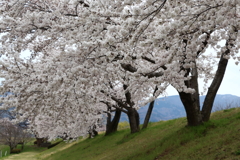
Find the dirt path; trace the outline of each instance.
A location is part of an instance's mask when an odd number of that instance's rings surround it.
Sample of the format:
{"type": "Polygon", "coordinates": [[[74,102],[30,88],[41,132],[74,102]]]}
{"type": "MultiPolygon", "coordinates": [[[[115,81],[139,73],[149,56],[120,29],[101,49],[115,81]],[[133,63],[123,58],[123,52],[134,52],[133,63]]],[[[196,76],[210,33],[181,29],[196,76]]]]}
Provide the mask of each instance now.
{"type": "Polygon", "coordinates": [[[7,158],[0,159],[3,160],[37,160],[34,156],[38,154],[40,152],[23,152],[23,153],[11,155],[6,157],[7,158]]]}

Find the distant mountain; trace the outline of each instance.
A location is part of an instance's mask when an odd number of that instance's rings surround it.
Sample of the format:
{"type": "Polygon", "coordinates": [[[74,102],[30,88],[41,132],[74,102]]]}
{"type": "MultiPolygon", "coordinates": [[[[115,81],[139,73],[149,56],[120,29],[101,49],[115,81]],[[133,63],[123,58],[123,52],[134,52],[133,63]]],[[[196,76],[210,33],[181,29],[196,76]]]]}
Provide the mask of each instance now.
{"type": "MultiPolygon", "coordinates": [[[[170,96],[162,98],[158,98],[155,102],[152,114],[150,120],[152,122],[156,122],[156,121],[173,119],[181,117],[185,117],[186,115],[185,111],[179,96],[175,95],[176,96],[170,96]]],[[[212,112],[219,110],[225,109],[227,108],[240,107],[240,97],[228,94],[224,94],[226,95],[218,95],[216,96],[212,112]]],[[[142,107],[138,110],[140,117],[140,123],[142,124],[144,120],[148,108],[148,104],[147,106],[142,107]]],[[[122,115],[120,121],[128,121],[128,118],[126,114],[122,113],[122,115]]],[[[200,99],[200,105],[202,105],[205,98],[205,96],[201,96],[200,99]]]]}

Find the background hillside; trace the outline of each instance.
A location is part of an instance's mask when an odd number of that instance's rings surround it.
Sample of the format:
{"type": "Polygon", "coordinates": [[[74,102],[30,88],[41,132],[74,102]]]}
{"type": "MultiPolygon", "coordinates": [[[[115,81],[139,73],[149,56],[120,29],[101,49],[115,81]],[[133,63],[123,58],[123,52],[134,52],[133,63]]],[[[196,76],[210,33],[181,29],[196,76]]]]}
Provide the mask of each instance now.
{"type": "MultiPolygon", "coordinates": [[[[155,102],[154,108],[150,119],[151,122],[156,122],[162,120],[168,120],[177,118],[182,117],[186,117],[186,114],[183,106],[179,96],[175,95],[176,96],[170,96],[162,98],[158,98],[155,102]]],[[[228,94],[223,94],[225,95],[218,95],[216,96],[212,112],[228,108],[231,108],[240,106],[240,97],[228,94]]],[[[142,107],[138,110],[140,117],[140,123],[142,124],[144,120],[148,108],[148,104],[147,106],[142,107]]],[[[127,115],[123,113],[121,117],[120,121],[128,121],[127,115]]],[[[205,96],[201,96],[200,99],[201,105],[202,105],[205,98],[205,96]]]]}

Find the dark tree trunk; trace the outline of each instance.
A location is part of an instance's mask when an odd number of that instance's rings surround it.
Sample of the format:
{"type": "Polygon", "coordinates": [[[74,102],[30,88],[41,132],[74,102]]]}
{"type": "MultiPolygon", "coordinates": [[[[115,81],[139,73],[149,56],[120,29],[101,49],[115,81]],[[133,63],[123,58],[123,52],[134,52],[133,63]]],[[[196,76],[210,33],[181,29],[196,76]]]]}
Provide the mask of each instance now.
{"type": "Polygon", "coordinates": [[[17,147],[17,144],[13,143],[10,142],[9,144],[10,150],[10,154],[15,152],[12,151],[17,147]]]}
{"type": "Polygon", "coordinates": [[[127,115],[128,115],[130,125],[131,133],[135,133],[140,131],[139,123],[140,125],[139,116],[139,115],[136,109],[134,108],[129,108],[128,111],[127,115]]]}
{"type": "Polygon", "coordinates": [[[13,148],[14,150],[15,146],[13,147],[14,146],[10,146],[10,154],[13,153],[13,148]]]}
{"type": "Polygon", "coordinates": [[[154,105],[154,102],[156,101],[152,101],[149,105],[148,110],[145,117],[144,122],[142,129],[147,128],[150,118],[154,105]]]}
{"type": "Polygon", "coordinates": [[[36,138],[36,142],[38,147],[42,147],[41,146],[44,142],[44,138],[36,138]]]}
{"type": "MultiPolygon", "coordinates": [[[[223,79],[225,72],[227,66],[228,60],[223,57],[231,52],[227,49],[222,55],[219,61],[218,68],[215,75],[213,80],[209,88],[205,99],[203,105],[202,111],[200,111],[199,95],[197,77],[198,79],[198,75],[196,67],[192,69],[192,76],[191,80],[185,82],[186,86],[195,89],[196,92],[193,94],[183,93],[185,92],[179,92],[180,97],[186,111],[188,124],[190,126],[196,126],[208,121],[209,121],[215,97],[223,79]]],[[[228,41],[226,44],[227,48],[228,46],[228,41]]]]}
{"type": "MultiPolygon", "coordinates": [[[[145,117],[144,122],[142,129],[147,128],[149,122],[152,112],[154,105],[155,100],[153,101],[149,104],[148,110],[145,117]]],[[[153,96],[155,96],[156,90],[157,92],[158,88],[156,85],[154,92],[153,91],[153,96]]]]}
{"type": "Polygon", "coordinates": [[[94,128],[93,133],[94,133],[94,137],[98,135],[98,133],[94,128]]]}
{"type": "MultiPolygon", "coordinates": [[[[192,68],[191,73],[191,79],[187,81],[185,81],[185,85],[189,88],[191,88],[195,90],[195,93],[192,94],[183,92],[179,92],[179,95],[182,102],[184,106],[186,113],[187,120],[188,124],[188,126],[196,126],[202,124],[202,117],[200,109],[199,93],[198,84],[198,74],[197,69],[195,64],[195,68],[192,68]]],[[[189,72],[188,71],[187,76],[190,72],[190,69],[189,72]]]]}
{"type": "Polygon", "coordinates": [[[200,109],[199,100],[199,96],[195,96],[191,94],[182,92],[179,92],[180,97],[185,109],[186,113],[187,120],[188,124],[188,126],[196,126],[202,124],[202,119],[200,109]]]}
{"type": "Polygon", "coordinates": [[[96,130],[96,125],[91,126],[89,128],[89,132],[88,130],[89,134],[89,138],[93,138],[98,135],[98,132],[96,130]]]}
{"type": "MultiPolygon", "coordinates": [[[[209,88],[205,99],[203,105],[202,111],[203,121],[205,122],[209,121],[211,112],[212,110],[213,105],[215,98],[215,97],[220,86],[222,81],[225,74],[226,68],[228,63],[228,59],[223,58],[223,55],[222,55],[219,62],[217,71],[216,72],[215,76],[209,88]]],[[[224,54],[227,54],[231,51],[227,50],[226,51],[224,54]]]]}
{"type": "Polygon", "coordinates": [[[24,141],[22,144],[21,150],[25,149],[24,148],[24,141]]]}
{"type": "MultiPolygon", "coordinates": [[[[139,115],[136,109],[132,107],[134,106],[134,102],[130,101],[132,100],[131,95],[131,94],[128,90],[125,94],[126,99],[126,103],[127,103],[129,107],[124,109],[127,109],[127,113],[129,120],[130,125],[131,133],[135,133],[140,131],[140,130],[139,124],[140,125],[139,115]]],[[[128,86],[127,85],[123,85],[124,90],[126,90],[128,86]]]]}
{"type": "Polygon", "coordinates": [[[109,114],[108,116],[106,128],[105,136],[110,134],[111,133],[116,132],[117,130],[118,125],[121,115],[121,111],[120,109],[116,109],[115,114],[113,119],[111,121],[111,115],[112,114],[108,113],[109,114]]]}

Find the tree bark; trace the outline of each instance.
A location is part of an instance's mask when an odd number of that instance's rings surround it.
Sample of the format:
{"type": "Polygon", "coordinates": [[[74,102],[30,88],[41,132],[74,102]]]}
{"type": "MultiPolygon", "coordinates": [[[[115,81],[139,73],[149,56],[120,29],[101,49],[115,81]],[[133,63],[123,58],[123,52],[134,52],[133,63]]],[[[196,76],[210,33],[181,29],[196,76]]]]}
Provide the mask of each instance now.
{"type": "MultiPolygon", "coordinates": [[[[131,133],[139,132],[140,130],[139,124],[140,125],[139,115],[135,108],[133,108],[134,104],[133,100],[132,102],[131,94],[128,90],[125,94],[126,101],[124,101],[120,100],[113,96],[111,96],[111,99],[118,103],[118,105],[121,107],[113,106],[113,107],[117,109],[119,109],[123,112],[127,114],[129,121],[130,125],[131,133]]],[[[124,84],[123,87],[124,90],[126,91],[128,87],[128,86],[124,84]]]]}
{"type": "MultiPolygon", "coordinates": [[[[180,92],[179,93],[181,100],[185,108],[187,116],[188,125],[191,126],[196,126],[208,121],[209,121],[214,101],[218,90],[225,74],[226,68],[228,63],[228,59],[226,59],[223,57],[231,52],[228,48],[222,55],[219,61],[217,70],[213,80],[209,88],[205,99],[203,105],[202,112],[200,109],[199,97],[198,84],[197,80],[198,74],[196,69],[192,69],[194,72],[191,80],[185,82],[186,86],[192,88],[194,88],[196,92],[193,94],[191,94],[180,92]]],[[[228,46],[228,42],[227,41],[226,46],[228,46]]]]}
{"type": "Polygon", "coordinates": [[[144,123],[142,129],[147,128],[150,118],[154,105],[155,100],[153,101],[149,104],[148,111],[147,110],[146,116],[144,120],[144,123]]]}
{"type": "Polygon", "coordinates": [[[16,146],[11,146],[10,144],[10,155],[15,147],[16,149],[16,146]]]}
{"type": "MultiPolygon", "coordinates": [[[[144,122],[142,129],[147,128],[149,122],[152,112],[154,105],[155,100],[153,100],[149,105],[147,113],[145,117],[144,122]]],[[[153,91],[153,96],[154,96],[156,92],[158,89],[158,88],[156,85],[154,92],[153,91]]]]}
{"type": "MultiPolygon", "coordinates": [[[[127,103],[129,107],[125,108],[126,110],[127,108],[127,113],[129,120],[130,125],[131,133],[135,133],[140,131],[140,127],[139,126],[140,124],[139,115],[136,109],[132,107],[134,106],[134,102],[130,101],[132,100],[131,95],[131,94],[128,90],[125,94],[126,99],[126,103],[127,103]]],[[[127,85],[123,85],[124,90],[127,90],[128,86],[127,85]]]]}
{"type": "Polygon", "coordinates": [[[24,141],[22,144],[21,150],[25,149],[24,148],[24,141]]]}
{"type": "Polygon", "coordinates": [[[40,147],[41,147],[42,143],[44,143],[44,138],[38,138],[36,137],[37,146],[40,147]]]}
{"type": "Polygon", "coordinates": [[[202,124],[202,119],[201,115],[199,102],[198,99],[200,97],[196,96],[194,97],[193,95],[189,93],[179,92],[180,97],[185,109],[186,113],[187,120],[188,124],[188,126],[196,126],[202,124]]]}
{"type": "Polygon", "coordinates": [[[88,130],[89,134],[89,138],[93,138],[98,135],[98,132],[96,130],[96,125],[95,124],[89,127],[89,132],[88,130]]]}
{"type": "Polygon", "coordinates": [[[117,130],[118,125],[121,115],[121,111],[120,109],[116,109],[115,114],[113,119],[111,121],[111,114],[109,113],[110,115],[108,117],[106,128],[105,136],[110,134],[111,133],[116,132],[117,130]]]}
{"type": "Polygon", "coordinates": [[[203,104],[202,113],[203,121],[205,122],[209,121],[211,112],[212,110],[213,105],[215,98],[215,97],[220,86],[222,81],[225,74],[226,68],[228,63],[228,59],[226,59],[222,56],[225,55],[226,55],[231,51],[227,50],[226,51],[221,57],[218,66],[218,68],[215,75],[213,80],[209,88],[203,104]]]}
{"type": "Polygon", "coordinates": [[[135,133],[140,131],[139,123],[140,125],[139,116],[139,115],[136,109],[134,108],[129,108],[128,111],[127,115],[128,115],[130,125],[131,133],[135,133]]]}
{"type": "MultiPolygon", "coordinates": [[[[196,65],[195,63],[195,68],[192,68],[191,74],[192,76],[190,80],[186,81],[185,80],[185,85],[189,88],[193,88],[195,91],[196,92],[192,94],[183,92],[179,92],[179,95],[182,102],[184,106],[186,113],[187,120],[188,124],[188,126],[196,126],[202,124],[202,117],[200,109],[199,93],[198,84],[198,74],[196,65]]],[[[191,72],[189,71],[186,75],[187,75],[191,72]]]]}

